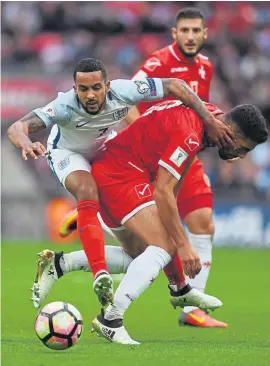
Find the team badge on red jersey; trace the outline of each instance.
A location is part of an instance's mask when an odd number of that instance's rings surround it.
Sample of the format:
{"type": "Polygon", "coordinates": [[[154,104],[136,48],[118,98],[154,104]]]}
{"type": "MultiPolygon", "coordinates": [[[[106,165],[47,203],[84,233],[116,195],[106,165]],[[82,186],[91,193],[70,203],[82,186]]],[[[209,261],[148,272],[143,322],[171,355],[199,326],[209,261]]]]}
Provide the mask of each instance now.
{"type": "Polygon", "coordinates": [[[193,151],[200,146],[199,140],[197,135],[194,133],[191,134],[186,138],[184,142],[185,142],[186,146],[188,147],[190,151],[193,151]]]}

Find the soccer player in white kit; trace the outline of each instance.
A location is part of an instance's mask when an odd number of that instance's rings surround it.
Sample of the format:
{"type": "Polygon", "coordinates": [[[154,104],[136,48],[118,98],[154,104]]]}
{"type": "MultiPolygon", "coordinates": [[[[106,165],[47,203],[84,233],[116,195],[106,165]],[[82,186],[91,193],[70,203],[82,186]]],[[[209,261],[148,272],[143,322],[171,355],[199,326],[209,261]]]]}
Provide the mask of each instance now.
{"type": "MultiPolygon", "coordinates": [[[[91,174],[91,161],[102,147],[105,140],[113,137],[115,133],[114,128],[122,121],[131,107],[141,101],[149,101],[158,100],[170,95],[174,95],[175,99],[179,99],[187,106],[194,110],[216,138],[221,138],[228,135],[228,128],[217,120],[206,108],[203,103],[187,84],[181,80],[173,78],[168,79],[152,78],[147,78],[143,80],[118,80],[108,81],[105,68],[100,61],[89,58],[78,62],[74,71],[74,88],[65,93],[59,93],[57,98],[42,108],[37,108],[18,121],[12,124],[8,130],[8,136],[13,145],[22,150],[22,158],[27,161],[27,154],[36,160],[38,155],[47,156],[49,166],[61,184],[73,195],[77,202],[78,218],[78,232],[90,266],[94,276],[93,288],[103,306],[111,302],[113,297],[113,282],[107,268],[105,259],[103,231],[97,216],[99,209],[97,186],[91,174]],[[53,125],[48,141],[47,149],[39,142],[32,142],[29,138],[29,134],[43,130],[53,125]]],[[[41,255],[36,283],[33,293],[37,306],[42,295],[38,283],[51,258],[44,251],[41,255]]]]}

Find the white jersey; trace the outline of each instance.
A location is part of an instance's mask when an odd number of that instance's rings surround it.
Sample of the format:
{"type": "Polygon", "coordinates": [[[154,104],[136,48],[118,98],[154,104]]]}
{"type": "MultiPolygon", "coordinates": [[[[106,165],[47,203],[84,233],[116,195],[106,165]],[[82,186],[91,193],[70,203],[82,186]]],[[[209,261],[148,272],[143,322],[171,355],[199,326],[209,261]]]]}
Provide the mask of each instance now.
{"type": "Polygon", "coordinates": [[[107,94],[105,107],[98,115],[90,115],[83,107],[73,89],[65,93],[59,93],[57,98],[44,107],[35,109],[33,112],[43,120],[47,127],[54,125],[48,139],[48,149],[66,149],[78,153],[91,160],[99,149],[103,146],[105,140],[108,139],[109,133],[108,129],[123,120],[131,107],[141,101],[150,101],[162,99],[164,94],[162,80],[157,78],[147,78],[143,80],[112,80],[110,86],[110,90],[107,94]]]}

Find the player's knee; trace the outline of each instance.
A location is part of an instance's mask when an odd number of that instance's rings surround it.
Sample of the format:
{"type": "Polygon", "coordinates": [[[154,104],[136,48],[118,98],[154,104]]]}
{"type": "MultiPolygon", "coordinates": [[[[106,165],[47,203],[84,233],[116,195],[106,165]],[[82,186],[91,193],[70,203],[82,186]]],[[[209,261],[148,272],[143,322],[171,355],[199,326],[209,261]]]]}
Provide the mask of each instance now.
{"type": "Polygon", "coordinates": [[[197,222],[193,225],[189,225],[189,231],[194,234],[201,235],[214,235],[215,229],[215,227],[212,219],[208,219],[210,220],[202,220],[201,222],[197,222]]]}
{"type": "Polygon", "coordinates": [[[166,251],[170,256],[172,258],[177,254],[177,250],[176,246],[172,241],[171,239],[168,243],[163,243],[162,247],[161,245],[160,247],[166,251]]]}
{"type": "Polygon", "coordinates": [[[190,232],[194,234],[201,235],[214,235],[215,229],[215,227],[212,216],[212,210],[208,209],[204,209],[202,210],[198,210],[197,212],[195,211],[190,214],[186,216],[185,220],[184,220],[190,232]]]}
{"type": "Polygon", "coordinates": [[[77,201],[86,200],[93,200],[98,202],[99,201],[98,197],[98,193],[97,188],[90,185],[89,184],[88,182],[81,182],[83,183],[79,184],[76,190],[76,197],[77,201]]]}

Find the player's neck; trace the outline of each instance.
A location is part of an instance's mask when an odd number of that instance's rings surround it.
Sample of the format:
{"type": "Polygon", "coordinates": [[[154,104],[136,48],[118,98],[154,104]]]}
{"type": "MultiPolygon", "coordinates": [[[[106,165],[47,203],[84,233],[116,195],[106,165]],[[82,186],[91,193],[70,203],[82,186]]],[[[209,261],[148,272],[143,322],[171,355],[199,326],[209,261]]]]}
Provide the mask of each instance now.
{"type": "Polygon", "coordinates": [[[202,143],[202,147],[201,151],[202,151],[207,148],[211,147],[215,147],[216,146],[212,140],[207,136],[206,132],[204,132],[202,143]]]}

